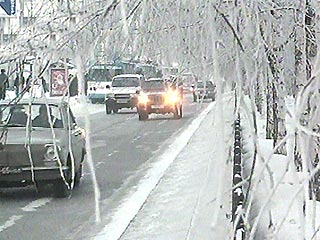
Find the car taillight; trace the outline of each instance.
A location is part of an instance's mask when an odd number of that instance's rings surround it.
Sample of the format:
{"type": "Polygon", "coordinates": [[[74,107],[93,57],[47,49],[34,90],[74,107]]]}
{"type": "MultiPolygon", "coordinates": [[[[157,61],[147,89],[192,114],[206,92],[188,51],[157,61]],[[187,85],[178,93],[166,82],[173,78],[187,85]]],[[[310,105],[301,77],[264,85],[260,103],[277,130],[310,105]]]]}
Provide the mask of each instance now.
{"type": "Polygon", "coordinates": [[[59,157],[58,151],[61,149],[59,147],[54,145],[55,144],[46,144],[45,147],[46,147],[46,151],[44,157],[46,162],[47,161],[57,161],[59,157]]]}

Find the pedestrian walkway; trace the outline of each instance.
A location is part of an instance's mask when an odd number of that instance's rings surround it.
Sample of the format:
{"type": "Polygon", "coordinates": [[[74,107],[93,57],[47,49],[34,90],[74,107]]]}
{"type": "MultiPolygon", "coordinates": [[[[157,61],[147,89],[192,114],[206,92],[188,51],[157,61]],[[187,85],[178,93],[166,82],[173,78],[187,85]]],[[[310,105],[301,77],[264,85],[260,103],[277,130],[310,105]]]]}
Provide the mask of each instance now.
{"type": "MultiPolygon", "coordinates": [[[[169,167],[140,210],[120,238],[122,240],[164,240],[199,239],[203,240],[208,239],[229,239],[232,232],[232,225],[229,217],[231,212],[232,165],[228,154],[232,149],[233,140],[232,135],[233,111],[234,102],[232,96],[229,95],[225,97],[223,105],[223,123],[218,123],[221,118],[214,103],[212,103],[212,108],[206,116],[188,143],[178,155],[169,167]]],[[[102,230],[96,239],[104,239],[108,235],[103,236],[104,232],[102,230]]],[[[108,237],[110,240],[110,231],[108,237]]]]}

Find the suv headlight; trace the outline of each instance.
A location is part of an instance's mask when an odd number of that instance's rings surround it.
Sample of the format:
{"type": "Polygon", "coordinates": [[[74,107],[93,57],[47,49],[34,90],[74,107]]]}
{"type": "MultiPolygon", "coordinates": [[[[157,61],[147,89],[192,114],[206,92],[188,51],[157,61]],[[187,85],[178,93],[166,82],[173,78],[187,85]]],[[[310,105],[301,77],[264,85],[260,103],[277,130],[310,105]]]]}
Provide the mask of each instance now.
{"type": "Polygon", "coordinates": [[[138,97],[139,104],[147,104],[149,102],[149,98],[147,94],[143,93],[141,93],[138,97]]]}
{"type": "Polygon", "coordinates": [[[177,91],[173,91],[171,90],[167,92],[165,100],[166,100],[166,103],[170,104],[174,104],[180,101],[179,93],[177,91]]]}

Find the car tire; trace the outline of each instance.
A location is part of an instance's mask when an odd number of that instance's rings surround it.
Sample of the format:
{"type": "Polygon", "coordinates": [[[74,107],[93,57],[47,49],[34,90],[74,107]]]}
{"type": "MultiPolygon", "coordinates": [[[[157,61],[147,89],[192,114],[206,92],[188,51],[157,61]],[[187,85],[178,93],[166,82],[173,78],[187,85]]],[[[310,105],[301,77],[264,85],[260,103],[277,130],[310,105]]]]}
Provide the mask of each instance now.
{"type": "Polygon", "coordinates": [[[177,106],[178,105],[175,105],[174,114],[174,119],[178,119],[179,117],[179,110],[177,106]]]}
{"type": "Polygon", "coordinates": [[[72,191],[70,187],[68,185],[70,184],[66,184],[62,179],[59,179],[55,181],[53,185],[54,187],[54,189],[55,197],[60,198],[68,198],[71,194],[72,191]]]}
{"type": "Polygon", "coordinates": [[[83,164],[85,155],[85,151],[84,149],[82,155],[81,159],[80,164],[78,171],[75,173],[74,186],[74,187],[78,187],[80,185],[81,177],[82,179],[83,168],[83,164]]]}
{"type": "Polygon", "coordinates": [[[113,108],[113,113],[116,113],[114,114],[118,113],[118,110],[120,110],[116,107],[113,108]]]}
{"type": "Polygon", "coordinates": [[[148,118],[148,113],[146,112],[139,112],[139,120],[142,121],[149,119],[148,118]]]}
{"type": "MultiPolygon", "coordinates": [[[[69,170],[66,170],[65,175],[64,173],[65,180],[61,178],[58,179],[54,181],[53,185],[54,189],[55,197],[60,198],[66,198],[70,197],[72,191],[71,186],[72,177],[72,173],[69,167],[69,170]]],[[[68,167],[69,165],[70,167],[70,162],[68,160],[68,167]]]]}
{"type": "Polygon", "coordinates": [[[179,116],[177,117],[182,118],[183,115],[182,104],[179,109],[179,116]]]}
{"type": "Polygon", "coordinates": [[[74,187],[78,187],[80,185],[82,174],[83,169],[83,165],[81,163],[80,166],[78,170],[75,174],[74,183],[74,187]]]}
{"type": "Polygon", "coordinates": [[[106,114],[111,114],[111,110],[108,104],[105,104],[105,108],[106,114]]]}

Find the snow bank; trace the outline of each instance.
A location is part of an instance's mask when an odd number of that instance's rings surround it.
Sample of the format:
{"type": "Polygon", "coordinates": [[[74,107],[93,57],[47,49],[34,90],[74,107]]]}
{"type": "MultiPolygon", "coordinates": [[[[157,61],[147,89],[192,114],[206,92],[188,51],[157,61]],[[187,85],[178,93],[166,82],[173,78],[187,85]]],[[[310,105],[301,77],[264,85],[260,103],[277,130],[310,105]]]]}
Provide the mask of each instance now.
{"type": "MultiPolygon", "coordinates": [[[[266,120],[264,116],[258,115],[258,151],[256,165],[253,176],[253,180],[248,202],[246,214],[248,233],[249,239],[284,239],[297,240],[304,239],[305,234],[310,237],[306,238],[310,240],[315,228],[311,226],[312,212],[315,213],[315,211],[306,210],[306,221],[304,221],[303,212],[303,187],[302,174],[296,171],[291,156],[273,154],[273,140],[265,139],[265,128],[266,120]]],[[[242,127],[244,128],[243,134],[244,140],[244,177],[248,178],[251,170],[253,159],[253,142],[254,136],[252,131],[250,115],[246,117],[243,113],[242,127]]],[[[292,124],[291,119],[287,116],[286,123],[289,130],[292,124]]],[[[287,99],[287,108],[292,107],[292,99],[287,99]]],[[[290,139],[286,142],[288,150],[292,143],[290,139]]],[[[314,209],[319,208],[319,203],[314,203],[314,209]]],[[[318,218],[313,225],[319,226],[318,218]]],[[[320,237],[319,233],[313,237],[320,237]]],[[[247,103],[251,100],[246,99],[247,103]]]]}

